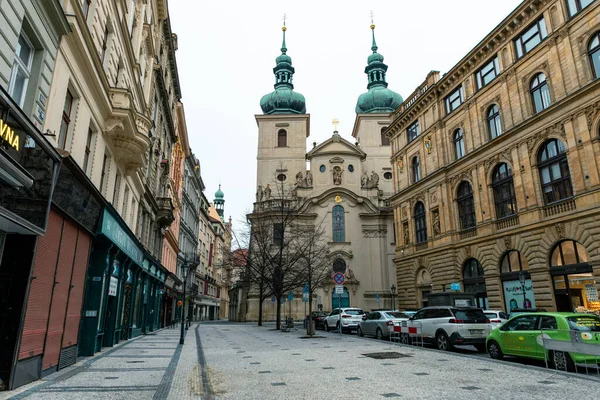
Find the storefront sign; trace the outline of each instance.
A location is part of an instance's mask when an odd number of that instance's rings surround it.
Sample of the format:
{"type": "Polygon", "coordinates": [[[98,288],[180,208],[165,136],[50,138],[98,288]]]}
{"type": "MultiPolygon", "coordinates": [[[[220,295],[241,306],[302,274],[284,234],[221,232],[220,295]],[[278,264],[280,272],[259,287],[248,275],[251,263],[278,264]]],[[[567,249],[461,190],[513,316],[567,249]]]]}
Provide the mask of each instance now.
{"type": "Polygon", "coordinates": [[[523,288],[518,280],[503,282],[504,292],[504,296],[506,307],[506,311],[509,312],[515,308],[519,308],[528,309],[535,308],[535,301],[531,279],[526,279],[524,286],[524,295],[523,292],[523,288]]]}
{"type": "Polygon", "coordinates": [[[98,313],[98,311],[96,310],[86,310],[85,313],[85,317],[96,317],[98,313]]]}
{"type": "Polygon", "coordinates": [[[119,281],[116,277],[112,276],[111,275],[109,286],[109,290],[108,295],[111,296],[116,296],[117,294],[118,287],[119,281]]]}
{"type": "Polygon", "coordinates": [[[105,209],[103,217],[101,231],[100,233],[103,234],[112,241],[126,254],[135,262],[139,265],[142,265],[143,261],[143,253],[137,245],[135,240],[131,237],[119,223],[111,214],[108,209],[105,209]]]}
{"type": "Polygon", "coordinates": [[[0,118],[0,138],[10,146],[18,152],[20,148],[19,141],[20,143],[20,137],[4,120],[0,118]]]}

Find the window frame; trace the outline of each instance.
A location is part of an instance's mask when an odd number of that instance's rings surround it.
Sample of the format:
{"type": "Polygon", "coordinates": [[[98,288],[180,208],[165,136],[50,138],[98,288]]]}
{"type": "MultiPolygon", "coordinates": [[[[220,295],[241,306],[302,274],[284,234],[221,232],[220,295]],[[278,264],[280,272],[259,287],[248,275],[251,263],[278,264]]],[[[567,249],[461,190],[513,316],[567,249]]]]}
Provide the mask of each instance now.
{"type": "Polygon", "coordinates": [[[410,143],[420,136],[420,134],[419,123],[417,118],[407,129],[407,143],[410,143]]]}
{"type": "Polygon", "coordinates": [[[595,32],[591,38],[588,42],[588,58],[589,56],[592,71],[592,75],[594,80],[600,78],[600,31],[595,32]],[[592,48],[593,41],[597,41],[597,44],[592,48]],[[597,64],[594,61],[594,56],[596,56],[597,64]]]}
{"type": "Polygon", "coordinates": [[[462,128],[458,128],[454,131],[453,136],[453,144],[456,161],[462,158],[466,155],[466,148],[464,138],[464,132],[462,128]],[[459,143],[460,145],[460,155],[459,152],[459,143]]]}
{"type": "Polygon", "coordinates": [[[345,211],[342,205],[335,205],[332,209],[332,241],[338,243],[345,243],[345,211]]]}
{"type": "Polygon", "coordinates": [[[284,129],[280,129],[277,133],[277,147],[287,147],[287,131],[284,129]]]}
{"type": "Polygon", "coordinates": [[[420,181],[422,177],[421,175],[420,166],[420,162],[419,157],[420,156],[416,155],[412,158],[411,163],[411,170],[413,183],[416,183],[420,181]]]}
{"type": "Polygon", "coordinates": [[[510,164],[502,162],[498,164],[494,169],[492,175],[492,187],[494,198],[494,202],[496,214],[496,219],[499,220],[511,217],[517,214],[518,212],[515,189],[514,188],[514,178],[510,164]],[[509,205],[508,209],[512,208],[513,212],[511,213],[504,213],[505,205],[509,205]],[[506,176],[502,177],[500,171],[501,167],[505,167],[506,172],[506,176]],[[508,190],[508,197],[504,195],[508,190]]]}
{"type": "Polygon", "coordinates": [[[553,138],[548,140],[539,148],[537,156],[539,176],[540,180],[541,192],[545,206],[551,204],[566,200],[574,196],[573,188],[568,163],[567,153],[562,141],[553,138]],[[542,160],[543,152],[547,152],[548,148],[552,144],[556,145],[556,155],[542,160]],[[552,187],[552,199],[546,196],[545,187],[552,187]],[[554,178],[552,174],[556,165],[558,165],[558,170],[560,174],[559,178],[554,178]],[[550,179],[548,183],[544,183],[544,171],[548,171],[548,176],[550,179]],[[559,193],[560,197],[556,198],[553,193],[559,193]],[[564,196],[561,195],[561,189],[564,193],[564,196]],[[566,170],[567,175],[562,176],[566,170]]]}
{"type": "Polygon", "coordinates": [[[108,47],[109,26],[109,22],[107,19],[103,35],[100,60],[103,65],[105,59],[107,47],[108,47]]]}
{"type": "Polygon", "coordinates": [[[489,61],[480,67],[475,74],[476,78],[476,84],[477,90],[481,90],[496,79],[500,73],[500,69],[498,56],[496,55],[489,61]],[[484,78],[489,76],[490,72],[494,74],[492,78],[486,83],[484,78]],[[491,65],[492,67],[490,70],[484,73],[482,72],[491,65]]]}
{"type": "Polygon", "coordinates": [[[110,163],[110,155],[105,152],[104,155],[103,159],[103,163],[101,171],[100,190],[100,191],[104,196],[105,194],[105,189],[107,185],[107,179],[108,171],[107,169],[110,163]]]}
{"type": "Polygon", "coordinates": [[[385,134],[387,127],[383,127],[381,130],[381,146],[390,146],[391,144],[389,139],[385,134]]]}
{"type": "Polygon", "coordinates": [[[87,20],[89,14],[89,10],[91,5],[91,0],[82,0],[80,4],[81,4],[82,13],[84,18],[85,19],[87,20]]]}
{"type": "Polygon", "coordinates": [[[459,185],[457,192],[456,202],[457,201],[460,229],[462,231],[470,230],[477,226],[474,198],[474,193],[471,184],[467,181],[462,181],[459,185]],[[469,189],[469,193],[461,193],[461,188],[466,187],[467,185],[469,189]],[[473,223],[469,223],[470,220],[473,223]]]}
{"type": "Polygon", "coordinates": [[[540,72],[533,76],[530,82],[530,93],[532,104],[532,109],[534,114],[537,114],[549,108],[552,103],[548,83],[548,81],[544,72],[540,72]],[[539,96],[541,107],[542,108],[538,109],[538,103],[536,100],[537,96],[539,96]],[[544,79],[543,81],[539,80],[540,76],[544,79]],[[545,100],[545,99],[547,99],[547,105],[545,100]],[[543,94],[546,93],[546,96],[543,94]],[[537,81],[537,83],[533,83],[537,81]]]}
{"type": "Polygon", "coordinates": [[[544,16],[543,15],[535,21],[522,31],[513,41],[517,60],[519,60],[529,53],[542,43],[546,39],[548,35],[547,28],[544,16]],[[531,42],[535,37],[539,37],[539,42],[534,45],[528,51],[526,48],[527,44],[531,42]],[[531,34],[532,35],[525,40],[522,39],[527,35],[530,34],[536,28],[537,32],[531,34]]]}
{"type": "Polygon", "coordinates": [[[461,84],[451,92],[444,98],[446,113],[448,115],[450,114],[460,107],[464,102],[464,92],[463,85],[461,84]],[[457,98],[454,96],[458,94],[457,98]],[[455,103],[458,101],[458,104],[455,103]]]}
{"type": "Polygon", "coordinates": [[[486,117],[487,121],[487,126],[489,131],[490,137],[490,141],[502,135],[503,133],[501,120],[500,115],[500,107],[496,104],[492,104],[488,109],[486,117]]]}
{"type": "Polygon", "coordinates": [[[8,92],[18,105],[22,108],[24,104],[28,86],[31,75],[31,71],[33,63],[33,59],[35,54],[35,49],[25,32],[21,31],[18,38],[17,49],[15,49],[14,61],[11,70],[11,74],[9,81],[8,92]],[[30,50],[27,62],[18,55],[18,51],[22,47],[21,40],[22,38],[25,43],[24,44],[28,46],[30,50]],[[16,101],[14,92],[16,87],[15,86],[20,73],[24,78],[23,84],[20,90],[19,99],[20,100],[16,101]]]}
{"type": "Polygon", "coordinates": [[[587,5],[583,6],[581,6],[581,0],[568,0],[566,1],[567,5],[567,11],[569,14],[569,18],[573,18],[574,17],[589,6],[594,3],[595,0],[591,0],[587,5]],[[572,9],[573,5],[575,8],[575,10],[572,9]]]}
{"type": "Polygon", "coordinates": [[[427,242],[428,238],[427,233],[426,212],[424,203],[420,201],[415,204],[414,211],[415,234],[415,244],[421,244],[427,242]]]}
{"type": "Polygon", "coordinates": [[[71,115],[75,98],[68,87],[67,89],[61,117],[61,124],[59,130],[58,144],[58,148],[65,149],[66,147],[70,124],[71,120],[71,115]],[[68,104],[68,110],[66,109],[68,104]]]}
{"type": "Polygon", "coordinates": [[[84,157],[83,162],[82,169],[87,176],[88,173],[88,167],[92,164],[89,164],[90,156],[92,152],[93,145],[95,132],[93,130],[91,126],[88,129],[88,134],[86,140],[86,145],[84,151],[84,157]]]}

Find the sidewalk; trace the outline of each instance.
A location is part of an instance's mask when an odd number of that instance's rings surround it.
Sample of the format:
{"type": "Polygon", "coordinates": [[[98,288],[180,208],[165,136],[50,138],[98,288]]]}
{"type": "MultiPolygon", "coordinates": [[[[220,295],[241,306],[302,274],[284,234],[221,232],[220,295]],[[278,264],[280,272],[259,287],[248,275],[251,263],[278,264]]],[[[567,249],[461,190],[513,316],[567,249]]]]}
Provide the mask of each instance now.
{"type": "Polygon", "coordinates": [[[0,399],[71,399],[75,398],[96,399],[201,399],[203,393],[202,372],[199,366],[199,355],[197,343],[197,324],[193,324],[186,333],[184,346],[179,345],[180,329],[165,329],[124,342],[95,356],[80,361],[72,366],[11,392],[0,392],[0,399]]]}

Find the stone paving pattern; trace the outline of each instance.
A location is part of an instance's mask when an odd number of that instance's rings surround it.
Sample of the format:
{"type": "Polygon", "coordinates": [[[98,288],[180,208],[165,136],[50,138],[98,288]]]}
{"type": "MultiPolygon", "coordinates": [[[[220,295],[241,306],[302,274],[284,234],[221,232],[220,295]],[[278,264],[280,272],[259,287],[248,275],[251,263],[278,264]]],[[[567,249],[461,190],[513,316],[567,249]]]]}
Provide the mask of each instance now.
{"type": "Polygon", "coordinates": [[[543,399],[556,398],[599,399],[600,382],[573,375],[556,374],[538,367],[518,365],[476,357],[392,344],[388,342],[332,333],[316,332],[321,338],[303,339],[304,332],[300,329],[287,333],[275,331],[272,325],[263,327],[247,324],[210,323],[192,326],[187,332],[184,346],[179,346],[179,330],[167,329],[125,342],[52,375],[12,392],[0,393],[0,399],[290,399],[369,399],[386,398],[429,399],[543,399]],[[402,358],[372,359],[364,354],[399,352],[402,358]]]}

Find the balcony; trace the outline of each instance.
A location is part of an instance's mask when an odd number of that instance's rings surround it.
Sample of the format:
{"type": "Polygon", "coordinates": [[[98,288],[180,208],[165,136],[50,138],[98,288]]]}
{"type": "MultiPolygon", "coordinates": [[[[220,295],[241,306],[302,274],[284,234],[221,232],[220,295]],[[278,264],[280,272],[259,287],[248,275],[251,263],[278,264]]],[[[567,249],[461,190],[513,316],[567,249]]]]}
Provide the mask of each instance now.
{"type": "Polygon", "coordinates": [[[477,236],[477,228],[472,228],[461,231],[459,234],[460,238],[460,240],[462,240],[470,238],[477,236]]]}
{"type": "Polygon", "coordinates": [[[280,211],[288,212],[291,210],[293,210],[297,203],[296,200],[288,199],[280,199],[272,198],[274,199],[265,200],[258,202],[254,202],[254,212],[265,212],[270,211],[275,212],[280,211]]]}
{"type": "Polygon", "coordinates": [[[174,213],[174,206],[171,197],[161,197],[156,199],[158,205],[157,222],[161,228],[165,228],[171,225],[175,218],[174,213]]]}
{"type": "Polygon", "coordinates": [[[496,228],[497,230],[501,230],[506,229],[512,227],[519,226],[520,222],[519,221],[519,216],[515,214],[515,215],[510,216],[496,221],[496,228]]]}
{"type": "Polygon", "coordinates": [[[544,217],[550,217],[571,211],[576,210],[576,204],[575,200],[571,198],[571,199],[564,200],[556,203],[553,203],[544,207],[543,212],[544,210],[544,217]]]}

